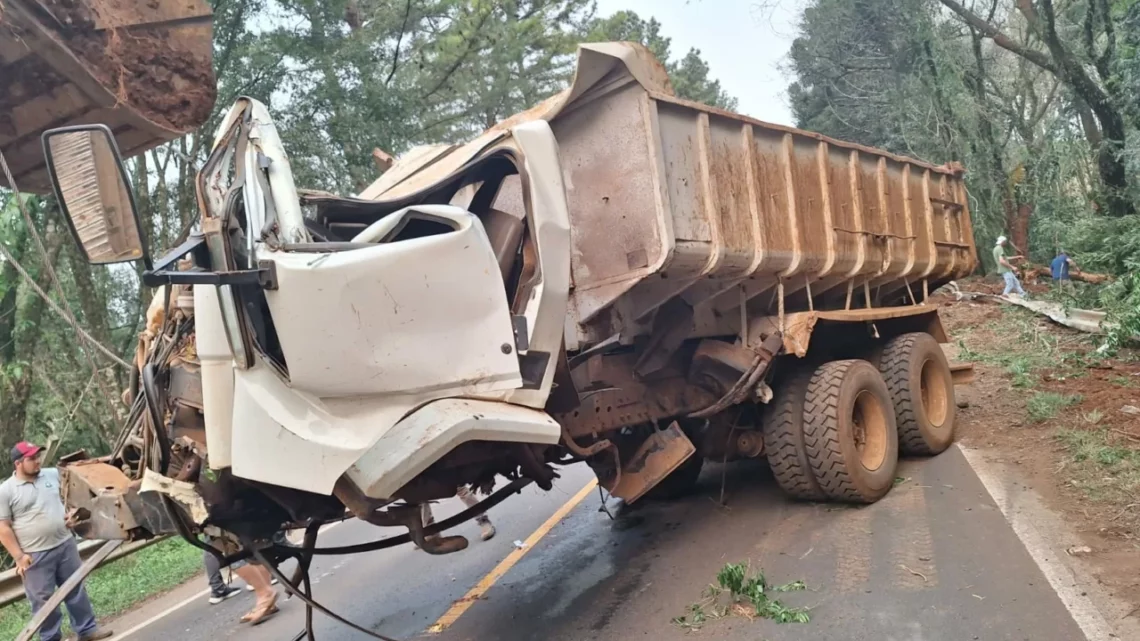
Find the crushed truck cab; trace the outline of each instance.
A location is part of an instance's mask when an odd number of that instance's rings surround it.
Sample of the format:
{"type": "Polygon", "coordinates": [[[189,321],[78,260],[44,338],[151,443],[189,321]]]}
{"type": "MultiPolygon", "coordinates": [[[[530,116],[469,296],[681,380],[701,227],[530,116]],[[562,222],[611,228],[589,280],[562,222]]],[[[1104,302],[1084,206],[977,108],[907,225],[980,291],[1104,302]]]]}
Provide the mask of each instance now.
{"type": "Polygon", "coordinates": [[[379,541],[368,550],[410,540],[431,554],[463,550],[465,539],[436,535],[531,483],[549,490],[560,466],[585,461],[611,495],[628,502],[680,495],[695,483],[705,459],[767,458],[781,487],[800,499],[874,502],[889,492],[900,452],[933,455],[952,444],[955,418],[954,382],[968,379],[968,369],[947,359],[940,346],[948,341],[929,296],[939,286],[973,271],[977,262],[961,166],[937,166],[676,99],[663,67],[638,44],[582,45],[574,80],[565,91],[460,145],[416,148],[354,198],[298,189],[269,112],[254,99],[237,100],[220,127],[197,184],[200,218],[178,247],[153,262],[130,211],[126,173],[94,170],[122,164],[108,128],[71,126],[44,134],[47,168],[78,240],[92,262],[145,261],[145,283],[158,288],[137,353],[130,417],[114,453],[98,461],[72,461],[64,470],[91,531],[127,539],[177,532],[198,545],[204,533],[232,560],[257,551],[280,559],[294,552],[273,538],[285,529],[317,526],[350,515],[380,526],[402,526],[408,534],[379,541]],[[426,523],[421,509],[465,486],[490,494],[485,504],[439,524],[426,523]]]}

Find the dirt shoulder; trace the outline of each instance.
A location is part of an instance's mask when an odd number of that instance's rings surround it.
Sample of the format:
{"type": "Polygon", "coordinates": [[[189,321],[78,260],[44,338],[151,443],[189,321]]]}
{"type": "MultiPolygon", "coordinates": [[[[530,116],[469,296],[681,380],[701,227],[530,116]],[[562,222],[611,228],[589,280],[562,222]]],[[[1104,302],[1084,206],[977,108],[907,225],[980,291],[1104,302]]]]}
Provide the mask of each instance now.
{"type": "MultiPolygon", "coordinates": [[[[945,329],[959,349],[959,358],[976,364],[976,382],[959,390],[960,409],[958,421],[959,439],[964,445],[986,450],[989,455],[1019,471],[1020,480],[1037,492],[1078,531],[1088,549],[1072,548],[1069,553],[1086,558],[1094,567],[1097,580],[1112,594],[1140,609],[1140,542],[1135,535],[1140,527],[1140,361],[1133,351],[1106,358],[1097,355],[1098,338],[1062,327],[1025,309],[993,302],[958,301],[941,295],[938,299],[945,329]]],[[[972,280],[959,284],[964,291],[991,291],[996,283],[972,280]]]]}

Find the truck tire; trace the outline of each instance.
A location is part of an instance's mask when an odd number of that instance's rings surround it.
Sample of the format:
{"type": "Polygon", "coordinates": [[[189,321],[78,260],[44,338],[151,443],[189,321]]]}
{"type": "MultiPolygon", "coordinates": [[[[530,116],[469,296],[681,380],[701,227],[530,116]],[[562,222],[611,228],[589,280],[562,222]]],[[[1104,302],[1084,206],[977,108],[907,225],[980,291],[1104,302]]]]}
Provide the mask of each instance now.
{"type": "Polygon", "coordinates": [[[805,393],[812,376],[812,369],[805,369],[795,373],[779,385],[770,404],[763,424],[764,446],[769,464],[778,485],[793,498],[804,500],[822,500],[826,497],[817,482],[809,462],[804,442],[803,422],[805,393]]]}
{"type": "Polygon", "coordinates": [[[878,369],[864,360],[842,360],[823,364],[814,371],[805,394],[803,425],[806,450],[815,479],[826,496],[834,500],[859,503],[872,503],[883,497],[893,486],[898,458],[898,434],[890,394],[878,369]]]}
{"type": "Polygon", "coordinates": [[[939,344],[931,335],[924,333],[909,333],[897,337],[888,342],[884,350],[880,368],[891,396],[895,411],[901,451],[905,454],[918,455],[935,455],[947,449],[953,443],[956,413],[953,380],[949,365],[939,344]]]}

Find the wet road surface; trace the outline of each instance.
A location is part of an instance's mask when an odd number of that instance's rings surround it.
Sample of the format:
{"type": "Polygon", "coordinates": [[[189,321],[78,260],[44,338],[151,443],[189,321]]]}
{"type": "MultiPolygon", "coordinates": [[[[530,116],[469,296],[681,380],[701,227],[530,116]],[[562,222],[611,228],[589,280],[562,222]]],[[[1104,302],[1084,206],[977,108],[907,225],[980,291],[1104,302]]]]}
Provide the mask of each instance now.
{"type": "MultiPolygon", "coordinates": [[[[467,552],[436,558],[407,547],[354,557],[320,559],[315,565],[316,595],[324,604],[359,624],[399,639],[418,637],[450,641],[677,639],[888,641],[934,641],[985,640],[1078,641],[1085,637],[960,452],[955,448],[934,459],[904,462],[898,486],[882,502],[865,507],[794,503],[784,499],[764,466],[753,462],[707,466],[698,493],[679,502],[647,505],[612,519],[601,511],[597,493],[590,494],[540,538],[499,579],[441,632],[426,633],[449,609],[515,549],[513,541],[526,539],[592,478],[585,466],[568,467],[551,494],[531,489],[490,511],[500,533],[492,542],[480,543],[474,523],[459,528],[473,541],[467,552]],[[699,600],[720,569],[729,562],[747,562],[777,584],[803,579],[809,590],[780,596],[785,605],[811,608],[811,622],[801,625],[730,617],[711,621],[694,634],[670,622],[699,600]],[[728,507],[717,505],[723,479],[728,507]]],[[[159,618],[129,635],[128,639],[246,639],[253,641],[288,639],[301,628],[304,608],[297,600],[284,601],[279,615],[257,629],[237,624],[237,618],[253,604],[248,594],[213,607],[202,596],[164,615],[162,601],[116,625],[123,632],[147,616],[159,618]]],[[[322,545],[344,545],[396,532],[350,521],[321,535],[322,545]]],[[[318,641],[357,641],[369,637],[318,616],[318,641]]],[[[449,501],[436,511],[445,516],[462,508],[458,501],[449,501]]]]}

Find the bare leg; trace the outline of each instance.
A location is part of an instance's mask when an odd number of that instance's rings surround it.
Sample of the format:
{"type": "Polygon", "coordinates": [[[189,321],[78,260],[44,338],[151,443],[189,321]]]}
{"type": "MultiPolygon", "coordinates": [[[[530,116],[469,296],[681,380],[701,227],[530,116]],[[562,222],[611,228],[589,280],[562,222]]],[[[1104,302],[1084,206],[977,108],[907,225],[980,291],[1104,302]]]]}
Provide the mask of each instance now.
{"type": "Polygon", "coordinates": [[[257,598],[254,608],[242,617],[241,621],[257,624],[277,611],[276,601],[278,596],[271,583],[272,578],[268,570],[260,565],[245,565],[234,569],[235,573],[253,588],[257,598]]]}

